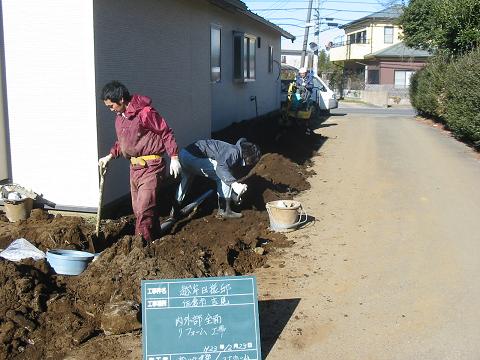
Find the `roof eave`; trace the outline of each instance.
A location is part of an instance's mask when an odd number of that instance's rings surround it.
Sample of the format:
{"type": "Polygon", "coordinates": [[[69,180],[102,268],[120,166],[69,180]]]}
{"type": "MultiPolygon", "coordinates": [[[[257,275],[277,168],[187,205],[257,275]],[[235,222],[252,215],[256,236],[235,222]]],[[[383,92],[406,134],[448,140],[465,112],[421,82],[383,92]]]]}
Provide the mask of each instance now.
{"type": "Polygon", "coordinates": [[[423,56],[414,55],[416,56],[402,55],[395,56],[393,55],[387,55],[383,56],[373,55],[365,55],[364,58],[366,60],[379,60],[384,59],[388,60],[397,59],[405,59],[403,58],[411,59],[415,59],[422,60],[427,59],[432,56],[422,55],[423,56]]]}
{"type": "Polygon", "coordinates": [[[352,22],[345,24],[339,27],[339,28],[344,29],[348,27],[352,27],[359,24],[363,22],[371,22],[375,20],[381,20],[386,21],[390,20],[394,21],[399,18],[399,15],[392,12],[393,15],[394,16],[376,16],[376,14],[380,14],[385,12],[388,10],[393,9],[390,11],[393,11],[394,6],[386,9],[374,13],[352,21],[352,22]]]}

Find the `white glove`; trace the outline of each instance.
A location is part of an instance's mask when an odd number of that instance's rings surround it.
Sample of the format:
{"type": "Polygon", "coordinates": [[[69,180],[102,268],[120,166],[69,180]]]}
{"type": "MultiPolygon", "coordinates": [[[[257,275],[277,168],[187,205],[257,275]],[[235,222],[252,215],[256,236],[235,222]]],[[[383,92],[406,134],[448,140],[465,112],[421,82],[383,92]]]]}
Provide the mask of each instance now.
{"type": "Polygon", "coordinates": [[[102,170],[105,169],[108,163],[112,158],[113,157],[112,154],[108,154],[108,155],[99,159],[98,164],[98,165],[102,170]]]}
{"type": "Polygon", "coordinates": [[[178,157],[172,157],[170,161],[170,175],[173,175],[174,178],[177,178],[181,171],[181,165],[178,159],[178,157]]]}
{"type": "Polygon", "coordinates": [[[231,187],[235,193],[239,196],[240,196],[247,191],[247,185],[242,183],[234,182],[231,186],[231,187]]]}

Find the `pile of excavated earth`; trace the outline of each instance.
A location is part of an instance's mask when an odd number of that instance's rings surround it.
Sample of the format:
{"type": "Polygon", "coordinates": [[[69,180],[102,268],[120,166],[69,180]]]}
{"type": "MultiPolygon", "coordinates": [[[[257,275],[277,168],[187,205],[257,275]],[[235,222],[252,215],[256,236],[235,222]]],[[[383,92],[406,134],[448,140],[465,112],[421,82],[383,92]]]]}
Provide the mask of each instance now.
{"type": "MultiPolygon", "coordinates": [[[[280,199],[292,199],[296,194],[309,188],[308,177],[312,175],[308,169],[311,159],[325,139],[315,134],[307,136],[299,126],[286,129],[278,127],[278,117],[272,116],[234,124],[213,136],[234,144],[241,136],[260,145],[263,155],[258,164],[247,174],[240,174],[249,188],[241,206],[244,217],[240,219],[224,220],[215,217],[216,196],[209,197],[193,215],[177,224],[169,233],[150,243],[145,243],[142,238],[133,236],[134,220],[131,215],[101,221],[101,236],[95,237],[95,222],[79,216],[54,215],[40,208],[34,209],[27,220],[12,223],[0,212],[0,248],[4,249],[15,239],[24,238],[41,250],[56,249],[74,249],[101,252],[100,256],[79,276],[65,276],[56,274],[46,260],[35,261],[31,259],[14,262],[0,258],[0,359],[56,359],[87,342],[104,337],[141,332],[141,300],[140,283],[142,279],[167,279],[251,274],[259,267],[268,267],[269,258],[275,255],[275,248],[291,246],[284,234],[269,230],[269,218],[264,206],[267,202],[280,199]]],[[[192,190],[191,199],[214,187],[213,183],[198,178],[192,190]]],[[[161,217],[166,218],[175,183],[163,190],[161,217]]]]}

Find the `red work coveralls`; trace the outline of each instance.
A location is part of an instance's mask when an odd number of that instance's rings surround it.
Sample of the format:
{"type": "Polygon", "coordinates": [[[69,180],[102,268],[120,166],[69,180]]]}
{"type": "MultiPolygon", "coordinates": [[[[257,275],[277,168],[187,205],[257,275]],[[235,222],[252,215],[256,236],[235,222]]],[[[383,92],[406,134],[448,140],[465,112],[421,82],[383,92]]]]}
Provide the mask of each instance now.
{"type": "MultiPolygon", "coordinates": [[[[162,116],[151,106],[151,98],[140,95],[133,95],[124,113],[116,116],[115,125],[117,140],[109,152],[115,159],[121,155],[128,159],[148,155],[161,155],[166,152],[170,157],[178,155],[178,150],[173,131],[162,116]]],[[[146,166],[130,164],[130,183],[133,212],[136,218],[135,232],[142,235],[148,241],[153,241],[154,231],[158,230],[158,218],[156,209],[157,197],[157,188],[163,178],[165,166],[163,158],[146,161],[146,166]]]]}

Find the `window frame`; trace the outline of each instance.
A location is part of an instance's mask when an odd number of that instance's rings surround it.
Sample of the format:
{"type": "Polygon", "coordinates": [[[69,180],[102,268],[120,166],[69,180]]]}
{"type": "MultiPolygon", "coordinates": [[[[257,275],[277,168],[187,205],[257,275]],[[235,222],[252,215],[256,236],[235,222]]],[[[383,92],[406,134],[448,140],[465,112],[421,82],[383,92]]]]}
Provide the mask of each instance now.
{"type": "Polygon", "coordinates": [[[222,28],[220,25],[216,24],[210,24],[210,79],[212,83],[220,83],[222,79],[222,53],[221,55],[222,49],[222,28]],[[214,53],[213,42],[213,31],[218,30],[219,36],[219,40],[218,67],[219,69],[218,74],[218,78],[217,79],[214,75],[214,62],[213,60],[214,56],[213,51],[214,53]]]}
{"type": "Polygon", "coordinates": [[[392,26],[384,26],[384,43],[387,44],[393,44],[394,40],[394,27],[392,26]],[[387,30],[391,30],[391,34],[387,34],[387,30]],[[387,41],[387,36],[388,36],[390,41],[387,41]],[[390,38],[391,36],[391,40],[390,38]]]}
{"type": "Polygon", "coordinates": [[[235,82],[251,82],[256,80],[256,76],[257,40],[258,37],[244,32],[234,31],[233,34],[234,41],[233,42],[233,60],[234,64],[233,69],[233,78],[235,82]]]}
{"type": "Polygon", "coordinates": [[[367,72],[367,84],[372,85],[379,85],[380,83],[380,69],[368,69],[367,72]],[[373,75],[374,73],[375,75],[375,76],[373,75]]]}
{"type": "Polygon", "coordinates": [[[274,60],[273,55],[273,46],[269,45],[268,48],[268,73],[272,73],[273,71],[273,64],[274,60]]]}
{"type": "Polygon", "coordinates": [[[408,89],[411,83],[411,81],[410,81],[412,76],[415,72],[414,70],[404,69],[397,69],[399,70],[394,70],[394,88],[403,89],[408,89]],[[399,73],[403,73],[403,85],[401,84],[397,84],[397,74],[401,74],[399,73]],[[407,73],[409,73],[410,74],[408,78],[408,85],[407,82],[407,73]]]}
{"type": "Polygon", "coordinates": [[[348,37],[348,41],[347,39],[348,44],[366,44],[368,43],[367,38],[367,31],[365,30],[361,30],[363,31],[359,31],[349,34],[348,37]]]}

